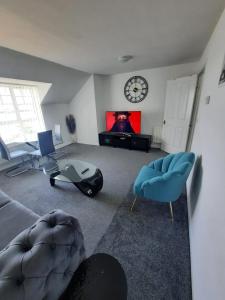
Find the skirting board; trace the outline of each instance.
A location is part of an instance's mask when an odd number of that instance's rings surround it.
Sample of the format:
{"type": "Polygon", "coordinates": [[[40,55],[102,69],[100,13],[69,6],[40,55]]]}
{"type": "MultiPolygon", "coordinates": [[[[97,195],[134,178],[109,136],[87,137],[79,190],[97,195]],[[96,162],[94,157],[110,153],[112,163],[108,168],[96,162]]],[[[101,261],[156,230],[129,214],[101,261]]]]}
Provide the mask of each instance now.
{"type": "Polygon", "coordinates": [[[161,144],[159,143],[154,143],[154,141],[151,145],[151,149],[152,148],[160,149],[161,148],[161,144]]]}

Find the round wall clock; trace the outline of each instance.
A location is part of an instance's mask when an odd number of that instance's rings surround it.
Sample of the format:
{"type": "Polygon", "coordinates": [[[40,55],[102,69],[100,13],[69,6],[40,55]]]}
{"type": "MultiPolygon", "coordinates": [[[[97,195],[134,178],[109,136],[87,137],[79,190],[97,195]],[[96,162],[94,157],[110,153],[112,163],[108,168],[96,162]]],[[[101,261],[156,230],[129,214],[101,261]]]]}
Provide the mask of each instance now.
{"type": "Polygon", "coordinates": [[[124,87],[124,94],[127,100],[132,103],[138,103],[144,100],[148,93],[148,84],[146,80],[146,79],[141,76],[133,76],[127,81],[124,87]]]}

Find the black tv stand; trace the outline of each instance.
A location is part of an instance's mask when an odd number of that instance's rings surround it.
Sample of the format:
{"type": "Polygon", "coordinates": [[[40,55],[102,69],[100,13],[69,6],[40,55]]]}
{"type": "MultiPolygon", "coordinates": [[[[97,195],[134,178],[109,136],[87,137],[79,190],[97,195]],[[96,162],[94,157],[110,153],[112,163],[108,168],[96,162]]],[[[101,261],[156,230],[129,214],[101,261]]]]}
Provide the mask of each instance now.
{"type": "Polygon", "coordinates": [[[100,145],[116,147],[129,149],[132,150],[140,150],[148,152],[149,151],[151,147],[152,137],[151,135],[141,134],[123,133],[105,132],[101,132],[103,133],[99,133],[99,143],[100,145]]]}

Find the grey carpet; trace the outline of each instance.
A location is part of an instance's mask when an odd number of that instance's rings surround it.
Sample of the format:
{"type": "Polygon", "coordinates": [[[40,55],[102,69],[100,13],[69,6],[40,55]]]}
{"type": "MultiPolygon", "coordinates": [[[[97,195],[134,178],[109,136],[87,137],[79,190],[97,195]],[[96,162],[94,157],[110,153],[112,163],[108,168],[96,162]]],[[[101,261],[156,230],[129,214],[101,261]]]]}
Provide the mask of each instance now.
{"type": "Polygon", "coordinates": [[[182,196],[178,201],[173,204],[175,217],[174,223],[171,222],[170,213],[168,204],[162,204],[150,201],[139,200],[135,211],[131,213],[128,208],[133,197],[131,188],[126,200],[122,203],[113,219],[111,224],[95,250],[95,252],[102,252],[110,254],[117,258],[123,267],[125,271],[128,283],[128,300],[189,300],[192,298],[191,293],[191,281],[188,227],[186,197],[182,196]]]}
{"type": "Polygon", "coordinates": [[[30,171],[13,178],[6,177],[2,171],[0,174],[0,188],[10,196],[18,201],[38,214],[42,215],[56,208],[62,209],[79,219],[84,234],[86,251],[88,256],[92,253],[110,224],[119,206],[125,198],[133,181],[139,170],[142,166],[150,161],[162,156],[164,153],[158,150],[153,150],[149,153],[104,147],[74,144],[63,149],[68,153],[68,157],[87,161],[94,164],[101,169],[104,177],[104,185],[102,191],[93,199],[86,197],[71,184],[61,182],[56,184],[55,188],[50,187],[48,179],[42,172],[34,171],[30,171]]]}

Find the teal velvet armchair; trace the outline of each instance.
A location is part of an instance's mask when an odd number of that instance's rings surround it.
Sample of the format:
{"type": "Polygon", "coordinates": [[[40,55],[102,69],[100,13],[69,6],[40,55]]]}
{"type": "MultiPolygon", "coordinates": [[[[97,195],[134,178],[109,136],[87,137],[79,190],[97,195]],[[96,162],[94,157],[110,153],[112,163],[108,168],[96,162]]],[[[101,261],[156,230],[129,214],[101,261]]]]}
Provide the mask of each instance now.
{"type": "Polygon", "coordinates": [[[191,170],[194,163],[195,157],[194,153],[188,152],[181,152],[174,154],[170,154],[167,156],[159,159],[152,162],[148,165],[142,167],[134,183],[133,190],[135,197],[131,209],[132,210],[136,201],[137,197],[145,198],[151,200],[162,202],[168,202],[170,205],[171,215],[173,220],[172,202],[176,201],[180,196],[185,186],[186,182],[191,170]]]}

